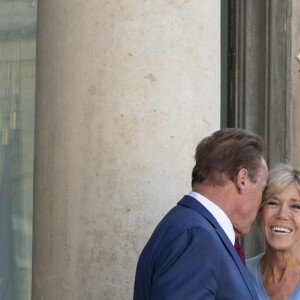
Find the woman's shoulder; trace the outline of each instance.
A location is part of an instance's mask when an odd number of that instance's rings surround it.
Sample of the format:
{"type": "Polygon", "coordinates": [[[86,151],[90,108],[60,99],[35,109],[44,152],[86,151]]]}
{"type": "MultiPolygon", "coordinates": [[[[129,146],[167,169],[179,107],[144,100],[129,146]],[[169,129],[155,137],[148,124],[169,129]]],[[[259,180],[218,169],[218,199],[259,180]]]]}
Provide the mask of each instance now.
{"type": "Polygon", "coordinates": [[[258,255],[248,259],[246,259],[246,262],[248,270],[250,269],[248,268],[260,268],[260,263],[261,257],[262,257],[264,253],[262,253],[258,255]]]}
{"type": "Polygon", "coordinates": [[[262,282],[260,271],[260,262],[261,258],[264,254],[265,253],[261,253],[261,254],[246,260],[247,269],[253,284],[255,288],[257,293],[260,300],[267,300],[268,298],[262,282]]]}
{"type": "Polygon", "coordinates": [[[261,277],[260,272],[260,263],[261,257],[262,257],[264,253],[262,253],[254,257],[247,259],[246,258],[246,263],[247,269],[254,281],[259,282],[261,277]]]}

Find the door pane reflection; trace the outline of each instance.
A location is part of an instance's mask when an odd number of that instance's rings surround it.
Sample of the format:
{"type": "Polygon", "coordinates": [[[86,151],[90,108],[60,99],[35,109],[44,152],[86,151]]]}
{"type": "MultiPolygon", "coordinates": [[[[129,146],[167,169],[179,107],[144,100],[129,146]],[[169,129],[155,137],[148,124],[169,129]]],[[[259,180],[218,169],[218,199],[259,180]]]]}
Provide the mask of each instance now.
{"type": "Polygon", "coordinates": [[[31,299],[32,226],[33,170],[35,85],[35,55],[36,13],[36,2],[31,0],[6,1],[0,0],[0,244],[0,299],[4,300],[25,299],[31,299]]]}

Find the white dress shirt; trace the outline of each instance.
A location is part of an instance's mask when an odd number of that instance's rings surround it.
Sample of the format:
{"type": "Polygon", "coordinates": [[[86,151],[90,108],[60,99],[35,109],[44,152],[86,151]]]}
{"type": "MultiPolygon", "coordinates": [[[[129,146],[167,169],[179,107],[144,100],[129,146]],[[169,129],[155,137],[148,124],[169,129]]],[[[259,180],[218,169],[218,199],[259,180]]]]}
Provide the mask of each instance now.
{"type": "Polygon", "coordinates": [[[201,203],[215,218],[226,234],[234,246],[235,240],[235,235],[232,223],[228,217],[222,209],[214,203],[206,198],[202,195],[196,192],[192,191],[188,195],[192,197],[201,203]]]}

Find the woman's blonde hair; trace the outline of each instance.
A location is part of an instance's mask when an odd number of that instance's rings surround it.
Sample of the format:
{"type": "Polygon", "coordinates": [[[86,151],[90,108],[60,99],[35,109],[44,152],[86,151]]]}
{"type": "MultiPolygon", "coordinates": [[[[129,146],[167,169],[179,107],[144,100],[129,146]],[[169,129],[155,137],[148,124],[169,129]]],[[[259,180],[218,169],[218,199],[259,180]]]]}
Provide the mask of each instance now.
{"type": "Polygon", "coordinates": [[[258,224],[260,224],[261,212],[266,200],[279,193],[283,191],[289,184],[294,182],[300,191],[300,171],[294,168],[288,164],[280,163],[271,170],[268,175],[267,186],[263,194],[263,198],[262,203],[259,209],[257,217],[258,224]]]}

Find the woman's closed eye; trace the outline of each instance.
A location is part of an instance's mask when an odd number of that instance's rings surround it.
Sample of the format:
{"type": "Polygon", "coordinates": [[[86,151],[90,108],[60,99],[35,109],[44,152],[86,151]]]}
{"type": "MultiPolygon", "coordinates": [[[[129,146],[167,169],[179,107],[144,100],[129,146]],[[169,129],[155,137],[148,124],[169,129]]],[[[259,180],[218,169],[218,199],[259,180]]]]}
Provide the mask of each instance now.
{"type": "Polygon", "coordinates": [[[295,209],[300,210],[300,204],[292,204],[291,207],[295,209]]]}
{"type": "Polygon", "coordinates": [[[279,206],[279,202],[272,199],[270,199],[266,201],[266,205],[271,206],[279,206]]]}

